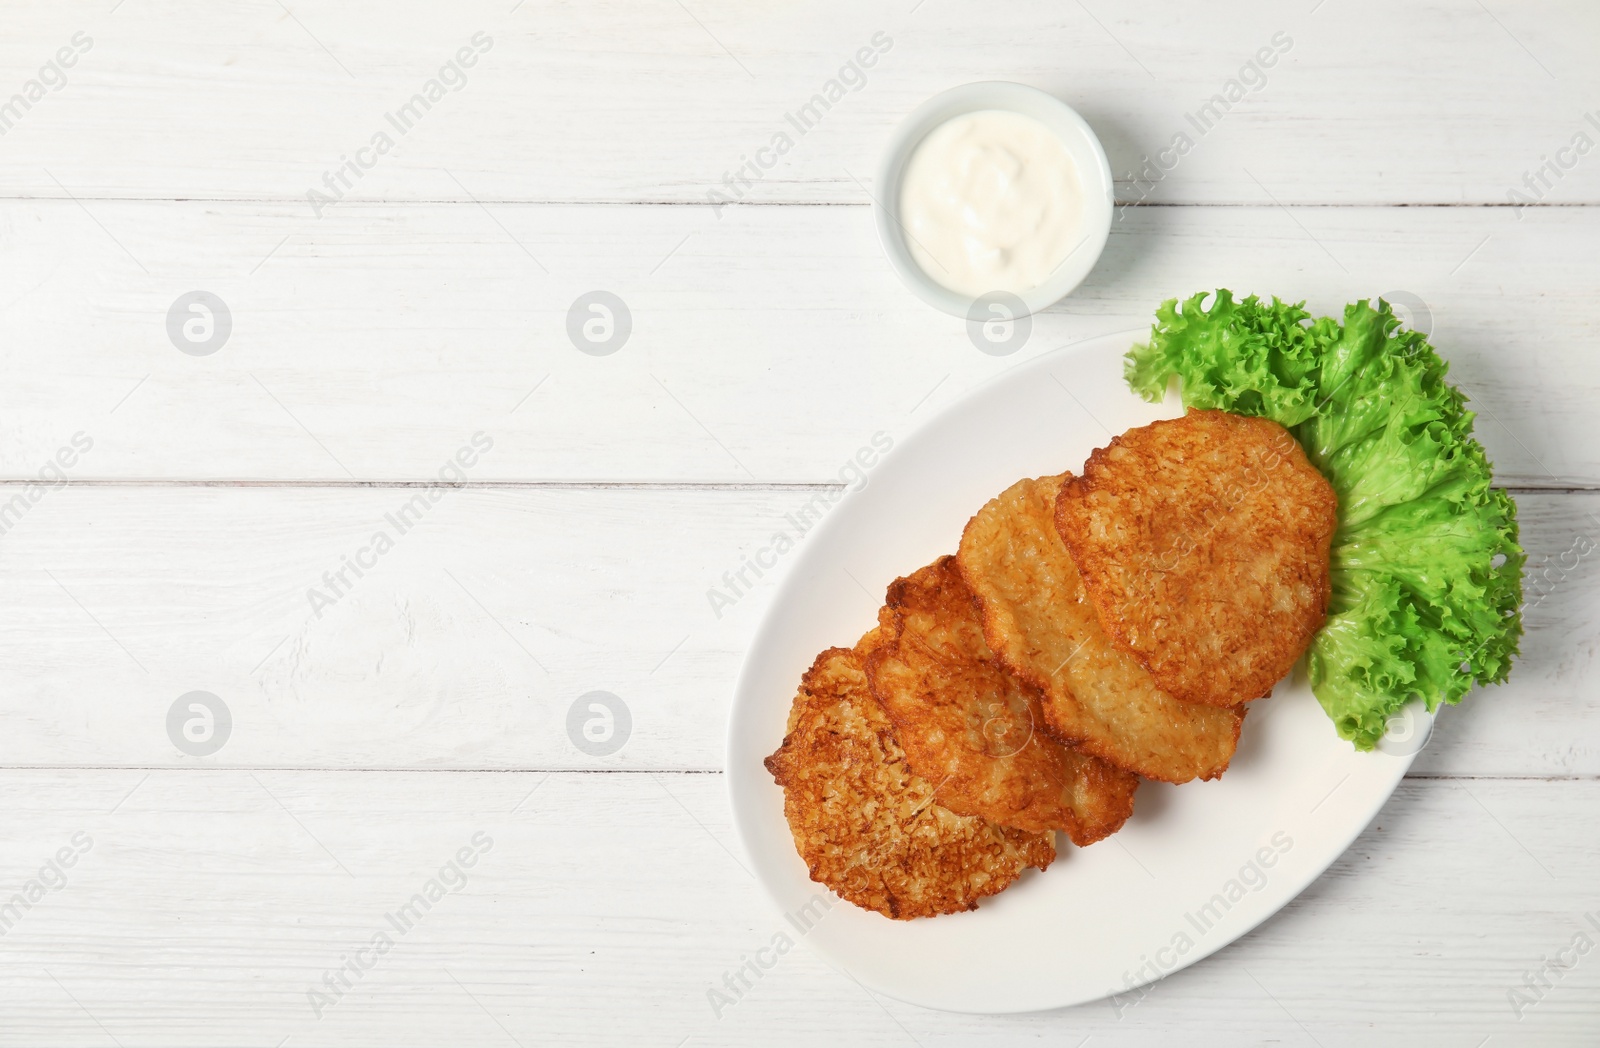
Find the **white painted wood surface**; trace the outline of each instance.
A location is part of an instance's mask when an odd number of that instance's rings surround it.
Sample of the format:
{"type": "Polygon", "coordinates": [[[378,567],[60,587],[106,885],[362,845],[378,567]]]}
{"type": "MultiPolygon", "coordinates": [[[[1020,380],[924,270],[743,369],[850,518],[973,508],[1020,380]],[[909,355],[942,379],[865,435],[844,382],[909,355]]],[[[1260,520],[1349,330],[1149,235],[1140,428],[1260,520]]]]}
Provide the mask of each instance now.
{"type": "Polygon", "coordinates": [[[0,394],[0,476],[28,477],[79,429],[95,439],[75,478],[346,480],[427,478],[476,430],[494,434],[495,447],[472,472],[475,479],[836,482],[839,467],[880,428],[894,435],[1018,361],[1083,337],[1122,330],[1141,338],[1160,300],[1218,287],[1304,297],[1314,309],[1335,313],[1353,299],[1405,292],[1426,302],[1437,342],[1481,407],[1480,431],[1507,484],[1600,486],[1600,452],[1591,408],[1600,394],[1594,303],[1600,284],[1600,214],[1589,208],[1440,208],[1130,208],[1084,289],[1036,320],[1027,345],[1006,358],[975,352],[963,320],[933,313],[901,288],[880,255],[867,207],[758,207],[726,212],[720,223],[701,208],[663,207],[360,205],[313,224],[282,203],[94,202],[88,205],[115,240],[72,202],[0,202],[6,238],[3,360],[13,380],[0,394]],[[633,331],[621,352],[598,358],[575,352],[565,328],[569,306],[595,287],[617,293],[632,311],[633,331]],[[223,350],[201,358],[175,352],[165,322],[174,299],[198,288],[220,295],[231,311],[234,331],[223,350]]]}
{"type": "Polygon", "coordinates": [[[1600,795],[1600,611],[1594,560],[1572,552],[1600,539],[1599,156],[1557,153],[1600,117],[1592,4],[1459,2],[1119,7],[1097,3],[821,5],[314,2],[52,4],[18,0],[0,31],[0,107],[65,46],[81,53],[0,139],[0,811],[0,903],[66,846],[76,863],[0,936],[0,1045],[1010,1044],[1586,1045],[1600,1033],[1600,960],[1591,954],[1535,992],[1523,982],[1600,916],[1600,872],[1588,830],[1600,795]],[[722,735],[734,673],[783,565],[718,617],[705,596],[879,432],[897,441],[964,392],[1023,359],[1088,335],[1144,328],[1160,299],[1220,285],[1305,299],[1322,311],[1376,293],[1415,295],[1474,404],[1502,480],[1515,487],[1540,592],[1514,682],[1449,711],[1400,791],[1349,853],[1283,913],[1228,950],[1127,1002],[1010,1019],[950,1016],[874,998],[800,947],[719,1018],[705,993],[782,926],[742,867],[723,794],[722,735]],[[1107,144],[1123,205],[1103,262],[1079,293],[1041,317],[1022,352],[996,360],[900,289],[877,254],[867,205],[878,145],[902,114],[935,90],[988,76],[1039,84],[1080,107],[1107,144]],[[480,831],[494,842],[466,879],[318,1019],[307,993],[480,831]],[[339,202],[316,213],[308,194],[480,30],[493,46],[339,202]],[[892,44],[835,107],[729,207],[707,204],[711,192],[880,31],[892,44]],[[494,445],[319,617],[308,600],[478,432],[494,445]],[[1293,41],[1281,61],[1158,182],[1134,176],[1276,32],[1293,41]],[[233,735],[214,756],[186,756],[166,737],[167,708],[192,689],[215,693],[233,714],[233,735]],[[623,297],[635,327],[616,355],[579,354],[564,332],[569,305],[594,288],[623,297]],[[168,306],[197,289],[228,303],[234,331],[213,356],[179,354],[165,331],[168,306]],[[620,753],[590,758],[567,737],[566,709],[595,689],[626,702],[633,732],[620,753]],[[93,443],[35,505],[27,484],[79,433],[93,443]]]}
{"type": "Polygon", "coordinates": [[[799,946],[718,1017],[706,993],[786,925],[741,867],[719,775],[642,774],[521,776],[501,774],[160,772],[4,773],[0,785],[19,854],[5,866],[6,884],[24,882],[42,860],[82,830],[93,842],[59,890],[48,894],[4,937],[0,973],[7,986],[7,1043],[136,1044],[484,1044],[888,1044],[925,1045],[1254,1043],[1415,1045],[1492,1043],[1589,1046],[1600,1003],[1600,967],[1592,953],[1517,1018],[1507,995],[1529,969],[1567,946],[1592,912],[1600,857],[1569,821],[1573,811],[1600,802],[1595,781],[1458,779],[1409,781],[1346,856],[1274,920],[1211,960],[1157,984],[1141,1002],[1100,1002],[1053,1013],[995,1018],[949,1015],[875,998],[799,946]],[[385,920],[480,831],[493,840],[458,892],[447,894],[403,936],[385,920]],[[318,1018],[308,997],[326,972],[387,928],[395,947],[318,1018]]]}
{"type": "MultiPolygon", "coordinates": [[[[1130,174],[1184,131],[1199,139],[1151,198],[1184,203],[1462,203],[1505,203],[1507,190],[1585,127],[1584,114],[1600,106],[1591,53],[1600,17],[1590,5],[1553,0],[1521,5],[1434,0],[1405,5],[1366,0],[1297,6],[1242,0],[1221,11],[1166,4],[1135,13],[1107,4],[1029,0],[998,12],[964,3],[865,5],[839,0],[753,10],[732,0],[677,4],[515,2],[280,4],[266,0],[222,6],[167,0],[108,8],[30,0],[10,5],[0,61],[18,85],[80,30],[93,42],[59,90],[47,93],[8,136],[4,184],[12,195],[84,197],[286,199],[308,218],[307,190],[386,128],[398,146],[353,183],[354,200],[696,201],[787,128],[795,146],[746,192],[746,200],[858,202],[888,128],[930,93],[967,81],[1009,77],[1070,97],[1101,134],[1126,199],[1141,197],[1130,174]],[[386,121],[480,30],[494,45],[405,135],[386,121]],[[785,122],[881,31],[893,45],[806,135],[785,122]],[[1292,46],[1204,136],[1189,121],[1279,32],[1292,46]]],[[[1545,193],[1552,204],[1600,200],[1600,159],[1590,154],[1545,193]]]]}
{"type": "MultiPolygon", "coordinates": [[[[47,497],[0,542],[0,620],[17,624],[0,637],[0,766],[186,768],[196,761],[172,747],[162,718],[176,696],[199,688],[223,697],[234,717],[234,738],[205,765],[238,768],[403,768],[717,771],[734,676],[783,565],[730,607],[714,608],[708,595],[818,494],[815,489],[469,488],[451,492],[340,596],[323,578],[356,556],[420,488],[70,486],[47,497]],[[574,747],[564,730],[568,706],[593,689],[621,696],[632,711],[634,736],[623,751],[597,762],[574,747]],[[310,589],[334,601],[317,613],[310,589]]],[[[1600,493],[1519,495],[1524,544],[1549,596],[1528,611],[1524,653],[1511,684],[1471,694],[1460,709],[1447,712],[1416,770],[1436,774],[1600,777],[1597,558],[1564,570],[1576,541],[1600,541],[1600,493]]],[[[891,579],[860,579],[877,590],[891,579]]]]}

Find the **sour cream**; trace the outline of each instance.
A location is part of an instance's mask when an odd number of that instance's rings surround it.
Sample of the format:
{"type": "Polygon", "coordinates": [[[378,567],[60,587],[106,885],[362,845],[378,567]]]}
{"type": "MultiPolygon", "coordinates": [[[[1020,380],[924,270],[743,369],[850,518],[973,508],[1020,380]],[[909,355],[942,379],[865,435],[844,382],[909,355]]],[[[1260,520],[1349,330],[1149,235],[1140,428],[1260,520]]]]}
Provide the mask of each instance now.
{"type": "Polygon", "coordinates": [[[1082,185],[1076,164],[1063,141],[1039,120],[1012,111],[983,110],[956,117],[932,130],[915,149],[904,168],[899,195],[899,215],[913,259],[931,279],[949,290],[974,297],[997,291],[1020,294],[1041,284],[1083,241],[1084,202],[1082,185]]]}

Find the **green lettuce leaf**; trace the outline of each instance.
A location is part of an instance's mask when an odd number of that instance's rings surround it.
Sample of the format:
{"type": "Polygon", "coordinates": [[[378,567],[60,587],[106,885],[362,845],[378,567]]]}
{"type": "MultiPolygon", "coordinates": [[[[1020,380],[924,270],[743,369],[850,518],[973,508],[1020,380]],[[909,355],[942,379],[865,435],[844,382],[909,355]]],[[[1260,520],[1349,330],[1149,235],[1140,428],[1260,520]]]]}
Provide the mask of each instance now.
{"type": "Polygon", "coordinates": [[[1301,305],[1288,305],[1275,299],[1267,306],[1253,296],[1236,303],[1228,290],[1219,290],[1209,312],[1200,307],[1206,293],[1195,294],[1180,307],[1175,299],[1161,305],[1151,343],[1129,354],[1126,377],[1133,390],[1152,402],[1161,400],[1172,375],[1180,378],[1187,405],[1249,415],[1265,415],[1291,427],[1315,414],[1316,377],[1320,362],[1319,339],[1326,336],[1330,322],[1319,321],[1303,326],[1310,318],[1301,305]]]}
{"type": "Polygon", "coordinates": [[[1412,698],[1421,698],[1430,710],[1458,702],[1474,686],[1507,680],[1522,630],[1522,566],[1515,503],[1506,492],[1492,487],[1492,465],[1472,433],[1474,418],[1463,395],[1447,381],[1447,367],[1421,333],[1402,329],[1387,302],[1358,301],[1346,307],[1342,321],[1313,317],[1299,304],[1235,297],[1219,289],[1206,309],[1207,292],[1161,305],[1149,342],[1131,349],[1124,372],[1132,390],[1156,402],[1176,377],[1185,405],[1267,417],[1291,429],[1339,497],[1340,519],[1332,550],[1333,598],[1329,621],[1313,642],[1308,660],[1313,689],[1341,736],[1368,750],[1385,734],[1388,718],[1412,698]]]}

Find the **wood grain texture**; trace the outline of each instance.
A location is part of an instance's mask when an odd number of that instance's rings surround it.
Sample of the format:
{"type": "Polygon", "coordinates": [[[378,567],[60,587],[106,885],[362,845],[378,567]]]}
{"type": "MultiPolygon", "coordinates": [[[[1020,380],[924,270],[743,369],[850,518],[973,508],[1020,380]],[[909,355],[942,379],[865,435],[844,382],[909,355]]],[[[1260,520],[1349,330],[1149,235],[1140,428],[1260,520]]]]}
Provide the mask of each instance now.
{"type": "MultiPolygon", "coordinates": [[[[0,793],[9,821],[3,888],[13,892],[79,831],[92,841],[58,891],[47,894],[0,939],[0,983],[8,988],[4,1043],[23,1045],[153,1044],[546,1045],[680,1044],[1010,1044],[1033,1040],[1130,1044],[1277,1042],[1333,1046],[1494,1043],[1586,1046],[1600,1014],[1600,970],[1591,954],[1518,1014],[1507,994],[1587,926],[1600,860],[1570,829],[1569,814],[1600,802],[1595,781],[1408,781],[1332,870],[1274,918],[1215,958],[1154,985],[1146,996],[1033,1015],[991,1018],[937,1013],[874,997],[799,943],[719,1017],[706,993],[787,925],[745,872],[717,775],[180,772],[81,774],[3,772],[0,793]],[[490,842],[457,890],[446,894],[402,935],[386,920],[480,832],[490,842]],[[307,995],[380,930],[395,946],[318,1017],[307,995]]],[[[1070,852],[1047,876],[1071,876],[1070,852]]]]}
{"type": "Polygon", "coordinates": [[[1600,612],[1590,548],[1600,537],[1600,375],[1596,371],[1600,157],[1565,151],[1581,133],[1600,144],[1600,90],[1591,56],[1600,10],[1576,0],[1179,4],[909,2],[899,7],[645,3],[128,0],[96,4],[16,0],[0,34],[0,780],[0,1045],[871,1044],[1585,1045],[1600,1031],[1600,962],[1588,957],[1518,1014],[1510,995],[1600,909],[1588,827],[1600,796],[1600,612]],[[706,993],[784,925],[744,870],[718,772],[733,677],[784,563],[718,617],[705,597],[880,432],[896,440],[1013,363],[1086,336],[1144,329],[1161,299],[1218,286],[1305,299],[1322,312],[1377,293],[1413,295],[1474,405],[1500,480],[1518,488],[1534,605],[1515,682],[1447,712],[1406,782],[1355,846],[1282,913],[1222,953],[1130,1001],[1006,1019],[945,1015],[873,997],[800,945],[720,1019],[706,993]],[[991,358],[898,286],[876,247],[869,208],[879,150],[898,120],[937,90],[990,77],[1034,83],[1079,108],[1107,146],[1122,206],[1098,269],[1010,358],[991,358]],[[478,832],[494,841],[467,878],[319,1019],[307,995],[478,832]],[[628,303],[634,331],[614,356],[581,354],[565,333],[575,297],[602,288],[628,303]],[[185,756],[166,735],[168,707],[196,688],[227,702],[234,733],[214,756],[185,756]],[[234,330],[213,356],[180,354],[166,331],[173,300],[202,289],[227,302],[234,330]],[[567,709],[594,689],[620,697],[634,723],[619,753],[589,757],[568,736],[567,709]],[[358,152],[479,32],[491,43],[381,156],[358,152]],[[61,848],[88,840],[65,884],[11,922],[3,906],[61,848]],[[787,121],[877,37],[891,44],[804,134],[787,121]],[[395,543],[318,617],[307,596],[387,528],[395,543]],[[1288,43],[1260,83],[1215,120],[1201,110],[1275,36],[1288,43]],[[478,432],[494,442],[437,504],[413,501],[478,432]],[[28,503],[28,481],[68,460],[69,484],[28,503]],[[768,167],[758,151],[782,131],[794,142],[768,167]]]}
{"type": "MultiPolygon", "coordinates": [[[[12,3],[0,56],[8,95],[80,30],[93,41],[58,91],[47,91],[8,134],[0,192],[20,196],[282,199],[311,216],[306,192],[386,128],[397,144],[347,191],[357,200],[699,201],[784,132],[794,143],[743,190],[746,201],[863,202],[880,147],[893,126],[928,95],[968,81],[1009,78],[1050,90],[1080,109],[1107,146],[1121,198],[1193,203],[1503,203],[1528,172],[1569,144],[1599,103],[1590,52],[1600,17],[1580,0],[1485,5],[1439,0],[1403,5],[1360,0],[1286,8],[1263,0],[1242,0],[1221,13],[1169,1],[1132,8],[1035,0],[996,11],[973,1],[874,9],[838,0],[757,10],[726,0],[665,4],[476,1],[452,5],[259,1],[219,7],[194,0],[159,0],[130,7],[12,3]],[[404,135],[386,122],[480,30],[494,42],[404,135]],[[787,121],[880,32],[893,44],[804,134],[787,121]],[[1289,48],[1216,121],[1200,109],[1278,36],[1289,48]],[[1133,174],[1183,132],[1195,145],[1153,189],[1133,174]]],[[[1600,200],[1600,158],[1588,154],[1541,192],[1549,204],[1600,200]]]]}
{"type": "Polygon", "coordinates": [[[73,203],[0,202],[0,273],[13,291],[0,304],[0,357],[9,377],[0,393],[0,473],[29,478],[79,430],[96,445],[70,473],[76,479],[429,479],[474,431],[492,434],[496,447],[473,471],[474,479],[825,482],[878,430],[897,438],[966,392],[1022,360],[1085,337],[1119,331],[1141,338],[1161,300],[1221,286],[1295,299],[1336,315],[1347,301],[1386,294],[1410,302],[1480,412],[1479,429],[1504,483],[1522,486],[1600,486],[1600,377],[1594,299],[1600,291],[1600,211],[1457,208],[1131,208],[1117,224],[1100,265],[1079,292],[1035,320],[1027,345],[1009,357],[979,353],[962,320],[930,311],[898,284],[877,247],[866,207],[749,208],[715,220],[696,208],[391,205],[354,208],[313,227],[280,204],[92,203],[104,232],[73,203]],[[167,335],[167,310],[180,295],[201,288],[221,296],[233,315],[230,341],[209,357],[181,354],[167,335]],[[598,357],[579,352],[567,336],[568,307],[596,287],[618,294],[632,311],[632,335],[617,353],[598,357]]]}
{"type": "MultiPolygon", "coordinates": [[[[793,552],[733,605],[714,609],[707,592],[742,564],[817,493],[809,490],[451,489],[404,535],[391,522],[421,488],[69,487],[46,496],[0,543],[0,640],[0,765],[305,768],[717,769],[723,762],[723,727],[742,655],[793,552]],[[233,738],[212,758],[185,757],[166,736],[166,711],[179,696],[197,688],[221,696],[234,718],[233,738]],[[597,760],[578,750],[566,731],[568,707],[594,689],[618,695],[632,711],[632,737],[620,753],[597,760]],[[376,532],[390,533],[394,543],[342,596],[324,577],[373,544],[376,532]],[[331,603],[313,608],[313,587],[331,603]]],[[[1523,493],[1518,499],[1531,572],[1529,632],[1511,684],[1475,693],[1446,714],[1416,770],[1451,775],[1600,775],[1597,559],[1575,551],[1600,543],[1600,494],[1523,493]]],[[[864,621],[838,624],[841,643],[867,628],[864,621]]]]}

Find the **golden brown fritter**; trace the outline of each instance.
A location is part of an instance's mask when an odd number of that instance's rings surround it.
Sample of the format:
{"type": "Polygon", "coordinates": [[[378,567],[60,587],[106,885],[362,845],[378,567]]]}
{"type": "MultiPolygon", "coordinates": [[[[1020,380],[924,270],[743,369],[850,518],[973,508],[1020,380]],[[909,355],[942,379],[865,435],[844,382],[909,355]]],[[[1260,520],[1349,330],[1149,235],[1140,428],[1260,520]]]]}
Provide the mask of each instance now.
{"type": "Polygon", "coordinates": [[[1286,429],[1269,420],[1193,409],[1184,417],[1130,430],[1092,454],[1081,477],[1065,482],[1058,497],[1056,523],[1107,635],[1142,662],[1161,688],[1183,701],[1227,706],[1266,695],[1294,664],[1323,623],[1330,594],[1329,549],[1338,511],[1334,491],[1286,429]]]}
{"type": "Polygon", "coordinates": [[[936,784],[936,798],[951,810],[1027,830],[1062,829],[1078,845],[1090,844],[1116,831],[1131,814],[1137,777],[1063,745],[1043,731],[1044,717],[1038,692],[1003,668],[985,643],[976,603],[950,556],[890,585],[887,604],[894,617],[880,627],[881,641],[865,662],[872,692],[887,713],[913,770],[936,784]]]}
{"type": "Polygon", "coordinates": [[[1019,481],[983,507],[965,527],[956,559],[961,573],[979,601],[986,643],[1012,672],[1041,691],[1048,728],[1081,751],[1148,778],[1175,783],[1218,777],[1228,766],[1240,733],[1244,711],[1180,702],[1161,690],[1141,664],[1107,638],[1084,591],[1075,566],[1055,528],[1055,502],[1065,475],[1019,481]]]}
{"type": "Polygon", "coordinates": [[[763,762],[784,791],[784,811],[798,850],[814,879],[854,904],[899,920],[975,909],[978,899],[1006,889],[1028,867],[1046,868],[1055,857],[1053,835],[1005,828],[980,818],[958,815],[933,801],[933,785],[911,772],[883,711],[869,693],[859,650],[835,648],[822,652],[804,676],[790,714],[788,732],[781,747],[763,762]]]}

